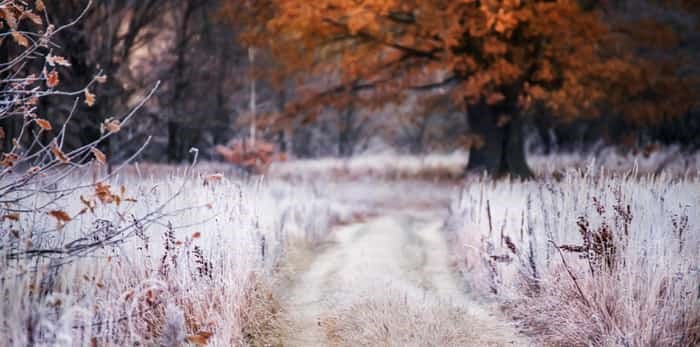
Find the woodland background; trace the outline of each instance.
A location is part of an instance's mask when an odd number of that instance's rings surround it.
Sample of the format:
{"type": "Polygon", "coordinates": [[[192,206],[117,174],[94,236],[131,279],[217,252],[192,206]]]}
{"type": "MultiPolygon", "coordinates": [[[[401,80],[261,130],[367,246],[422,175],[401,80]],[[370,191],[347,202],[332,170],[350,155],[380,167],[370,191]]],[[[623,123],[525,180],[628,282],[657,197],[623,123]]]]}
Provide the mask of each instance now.
{"type": "MultiPolygon", "coordinates": [[[[100,148],[111,162],[120,162],[142,144],[147,135],[154,137],[140,158],[144,160],[175,163],[184,162],[191,147],[199,147],[204,158],[221,159],[212,148],[233,139],[249,136],[251,84],[255,81],[256,100],[255,109],[259,117],[287,110],[300,86],[291,79],[271,83],[268,72],[278,68],[281,60],[264,47],[257,48],[251,61],[251,45],[240,39],[242,34],[250,33],[251,23],[265,23],[269,18],[264,9],[268,2],[218,0],[140,1],[100,0],[88,4],[87,0],[45,1],[52,23],[68,23],[87,7],[84,18],[57,35],[53,54],[64,57],[73,65],[69,68],[58,67],[62,89],[79,90],[101,70],[109,79],[95,87],[96,103],[91,107],[81,103],[73,116],[74,122],[65,137],[67,147],[74,148],[98,138],[101,124],[109,117],[123,113],[158,81],[163,83],[138,115],[136,123],[106,141],[100,148]]],[[[690,103],[674,103],[676,115],[654,109],[647,112],[653,117],[631,117],[608,108],[594,117],[584,112],[567,117],[544,111],[530,112],[523,120],[529,151],[593,151],[602,144],[619,145],[626,150],[648,150],[659,144],[678,144],[687,152],[699,149],[700,118],[696,100],[700,35],[696,6],[693,1],[584,1],[588,6],[602,8],[607,25],[616,26],[635,39],[637,52],[648,57],[662,58],[676,68],[665,73],[694,82],[675,86],[693,96],[690,103]]],[[[276,144],[280,151],[295,157],[346,156],[373,148],[393,147],[405,152],[420,153],[436,150],[452,150],[468,146],[469,122],[462,107],[446,98],[427,101],[407,98],[398,103],[380,102],[380,107],[326,107],[311,121],[306,117],[288,117],[286,122],[258,122],[256,136],[276,144]]],[[[49,115],[56,123],[68,115],[74,101],[69,98],[42,98],[37,113],[49,115]]],[[[11,117],[2,120],[4,148],[9,148],[23,121],[11,117]]],[[[0,52],[0,61],[5,61],[23,47],[5,41],[0,52]]],[[[649,99],[676,100],[667,94],[680,92],[667,88],[663,91],[647,91],[649,99]]],[[[663,108],[655,100],[651,107],[663,108]]],[[[20,25],[33,25],[27,20],[20,25]]]]}

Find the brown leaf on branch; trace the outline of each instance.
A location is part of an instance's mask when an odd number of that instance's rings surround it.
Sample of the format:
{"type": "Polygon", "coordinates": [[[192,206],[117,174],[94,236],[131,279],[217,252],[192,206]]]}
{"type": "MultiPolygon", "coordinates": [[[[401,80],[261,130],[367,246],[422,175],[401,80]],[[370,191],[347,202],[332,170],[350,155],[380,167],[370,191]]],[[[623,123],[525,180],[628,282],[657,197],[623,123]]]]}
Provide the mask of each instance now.
{"type": "Polygon", "coordinates": [[[111,192],[110,187],[111,186],[107,183],[98,182],[95,186],[95,194],[96,196],[102,203],[107,204],[114,202],[115,198],[115,195],[111,192]]]}
{"type": "Polygon", "coordinates": [[[39,12],[43,12],[45,10],[45,6],[42,0],[36,0],[35,5],[36,10],[39,12]]]}
{"type": "Polygon", "coordinates": [[[85,89],[84,93],[85,97],[85,104],[91,107],[95,104],[96,98],[95,94],[91,93],[88,89],[85,89]]]}
{"type": "Polygon", "coordinates": [[[70,159],[66,156],[66,154],[62,152],[60,148],[54,143],[51,145],[51,149],[52,155],[53,153],[56,158],[56,159],[63,163],[69,163],[70,159]]]}
{"type": "Polygon", "coordinates": [[[14,166],[16,161],[19,160],[19,156],[17,154],[13,153],[3,153],[2,158],[0,161],[0,165],[4,166],[5,167],[12,167],[14,166]]]}
{"type": "Polygon", "coordinates": [[[53,210],[48,212],[48,214],[56,219],[57,221],[62,222],[67,222],[71,221],[72,218],[64,211],[60,210],[53,210]]]}
{"type": "Polygon", "coordinates": [[[36,118],[38,119],[35,119],[36,124],[43,130],[49,131],[52,130],[52,126],[50,122],[48,120],[40,118],[36,118]]]}
{"type": "Polygon", "coordinates": [[[56,70],[52,70],[52,71],[48,73],[46,77],[47,85],[49,88],[53,88],[57,86],[59,83],[59,75],[57,71],[56,70]]]}
{"type": "Polygon", "coordinates": [[[112,133],[116,133],[120,131],[121,127],[121,124],[119,120],[108,118],[110,119],[105,120],[105,123],[103,124],[103,128],[112,133]]]}
{"type": "Polygon", "coordinates": [[[107,159],[105,154],[102,151],[95,147],[93,147],[92,146],[91,151],[97,161],[102,164],[106,164],[107,163],[107,159]]]}
{"type": "Polygon", "coordinates": [[[27,38],[21,33],[17,31],[13,30],[11,34],[15,42],[21,46],[25,47],[29,47],[29,42],[27,38]]]}
{"type": "Polygon", "coordinates": [[[15,212],[13,213],[9,213],[2,216],[2,220],[5,221],[5,220],[18,221],[20,217],[20,214],[15,212]]]}
{"type": "Polygon", "coordinates": [[[28,18],[35,24],[39,25],[43,24],[41,17],[34,13],[30,11],[24,11],[20,17],[20,20],[24,18],[28,18]]]}
{"type": "Polygon", "coordinates": [[[6,136],[5,132],[3,127],[0,127],[0,141],[4,140],[6,136]]]}
{"type": "Polygon", "coordinates": [[[16,30],[17,28],[17,20],[15,16],[9,6],[5,7],[5,6],[1,7],[0,8],[0,14],[5,21],[6,21],[8,25],[12,30],[16,30]]]}

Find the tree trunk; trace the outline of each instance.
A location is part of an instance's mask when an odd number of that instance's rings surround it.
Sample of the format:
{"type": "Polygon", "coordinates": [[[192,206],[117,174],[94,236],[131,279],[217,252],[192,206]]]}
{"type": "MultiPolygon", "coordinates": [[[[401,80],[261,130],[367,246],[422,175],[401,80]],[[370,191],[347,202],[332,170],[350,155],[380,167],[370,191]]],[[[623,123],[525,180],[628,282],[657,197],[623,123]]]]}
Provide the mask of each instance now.
{"type": "Polygon", "coordinates": [[[498,107],[490,106],[484,103],[475,105],[470,105],[467,112],[470,130],[473,134],[481,136],[483,142],[481,146],[471,149],[468,164],[466,170],[470,172],[486,173],[492,176],[499,177],[508,175],[519,178],[531,178],[532,173],[526,162],[524,145],[523,122],[522,118],[518,115],[515,107],[498,107]],[[511,114],[511,120],[499,125],[499,114],[511,114]]]}
{"type": "Polygon", "coordinates": [[[171,120],[167,122],[168,130],[168,136],[167,157],[168,161],[172,163],[176,163],[180,161],[180,155],[179,151],[181,146],[179,139],[180,135],[179,126],[176,122],[171,120]]]}
{"type": "Polygon", "coordinates": [[[353,105],[349,105],[346,110],[341,112],[340,119],[338,126],[338,155],[341,157],[350,157],[353,153],[355,142],[354,126],[355,126],[354,112],[355,112],[353,105]]]}

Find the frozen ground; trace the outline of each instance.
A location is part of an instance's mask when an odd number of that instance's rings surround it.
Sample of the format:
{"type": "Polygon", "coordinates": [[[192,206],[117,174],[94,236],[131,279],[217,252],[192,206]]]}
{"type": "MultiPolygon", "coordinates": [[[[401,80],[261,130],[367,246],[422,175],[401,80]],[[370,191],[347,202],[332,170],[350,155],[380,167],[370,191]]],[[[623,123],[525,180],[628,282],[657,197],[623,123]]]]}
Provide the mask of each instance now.
{"type": "MultiPolygon", "coordinates": [[[[118,247],[110,247],[53,271],[53,259],[32,262],[0,260],[0,344],[11,346],[40,345],[64,346],[179,345],[203,341],[212,346],[248,345],[425,346],[618,345],[633,342],[688,346],[700,340],[698,249],[700,239],[699,188],[695,155],[669,163],[662,154],[627,159],[609,150],[606,162],[621,160],[610,172],[597,169],[598,160],[586,156],[532,157],[535,171],[544,173],[536,180],[525,182],[459,176],[466,159],[464,154],[418,157],[384,155],[350,160],[331,159],[280,164],[265,177],[239,178],[231,168],[218,164],[203,164],[186,176],[180,168],[156,165],[135,165],[110,182],[112,191],[126,198],[121,205],[97,203],[87,212],[83,199],[97,199],[91,186],[51,203],[52,208],[66,211],[73,219],[58,228],[54,217],[44,214],[0,220],[0,242],[20,249],[42,245],[66,245],[88,234],[99,224],[120,227],[174,196],[160,219],[118,247]],[[584,237],[603,237],[610,252],[585,260],[580,252],[560,255],[554,245],[582,246],[580,219],[591,224],[584,237]],[[12,230],[41,230],[46,237],[30,236],[17,238],[12,230]],[[581,291],[577,291],[567,270],[576,276],[581,291]],[[595,169],[575,171],[565,166],[595,169]],[[610,263],[601,270],[596,262],[610,263]]],[[[76,184],[72,179],[60,185],[76,184]]]]}

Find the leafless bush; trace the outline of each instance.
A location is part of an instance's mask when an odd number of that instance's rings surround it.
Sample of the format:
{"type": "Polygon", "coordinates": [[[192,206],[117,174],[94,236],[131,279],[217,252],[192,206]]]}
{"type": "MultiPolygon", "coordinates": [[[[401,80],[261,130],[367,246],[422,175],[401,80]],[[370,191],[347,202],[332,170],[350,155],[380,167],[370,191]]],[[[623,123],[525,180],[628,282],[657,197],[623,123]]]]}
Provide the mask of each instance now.
{"type": "MultiPolygon", "coordinates": [[[[59,26],[53,24],[42,1],[30,2],[14,0],[0,1],[0,17],[4,22],[0,34],[0,47],[9,54],[7,62],[0,62],[0,121],[4,124],[20,124],[19,131],[6,131],[0,126],[0,140],[12,134],[17,136],[6,140],[0,163],[0,254],[9,266],[23,259],[40,259],[51,267],[57,267],[101,248],[114,246],[137,233],[162,212],[162,206],[155,206],[153,213],[137,218],[133,215],[122,215],[119,221],[102,220],[84,228],[80,235],[70,235],[58,238],[54,235],[78,215],[94,212],[96,204],[114,205],[117,210],[120,204],[129,200],[123,188],[115,193],[107,182],[114,174],[102,174],[109,159],[99,148],[100,144],[125,127],[156,90],[157,85],[125,116],[108,118],[102,125],[102,135],[93,141],[76,148],[67,148],[64,144],[67,129],[71,126],[71,117],[81,101],[89,107],[94,105],[97,97],[90,91],[96,83],[103,83],[108,78],[99,71],[83,89],[70,91],[61,90],[61,76],[70,75],[71,61],[52,52],[59,44],[53,40],[58,33],[76,24],[87,12],[90,4],[69,23],[59,26]],[[44,118],[39,115],[43,98],[75,98],[72,109],[63,123],[57,125],[50,116],[44,118]],[[67,197],[78,191],[83,192],[80,198],[85,208],[72,214],[62,208],[67,197]],[[66,178],[81,175],[86,179],[77,184],[65,184],[66,178]],[[46,216],[55,221],[54,226],[47,222],[46,216]],[[88,168],[93,178],[89,180],[88,168]]],[[[139,150],[132,154],[127,162],[136,157],[147,144],[148,139],[139,150]]]]}

